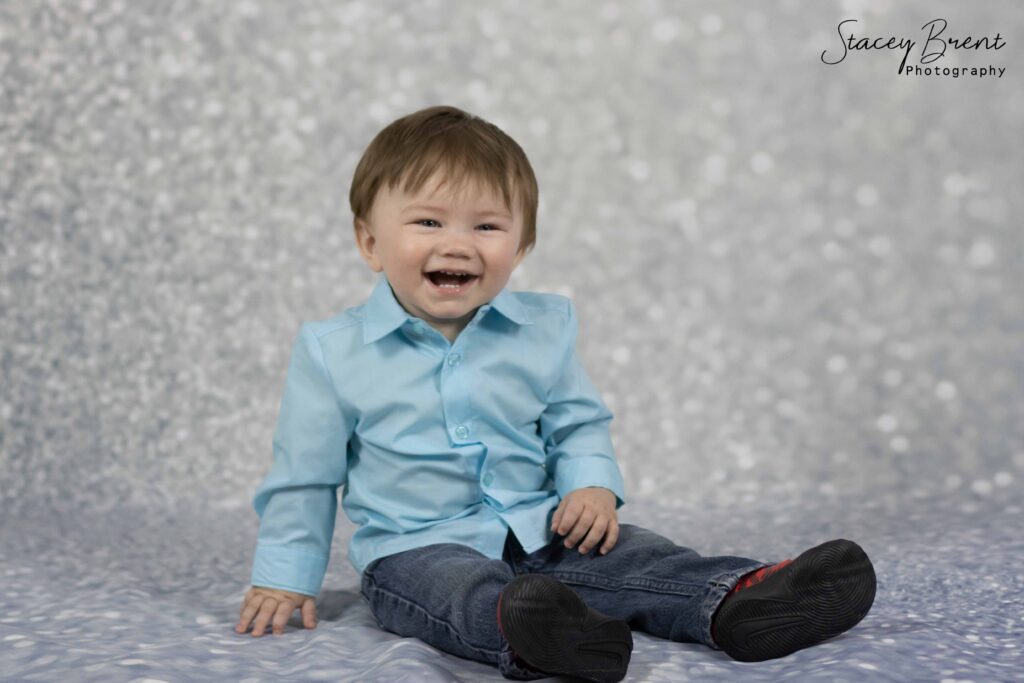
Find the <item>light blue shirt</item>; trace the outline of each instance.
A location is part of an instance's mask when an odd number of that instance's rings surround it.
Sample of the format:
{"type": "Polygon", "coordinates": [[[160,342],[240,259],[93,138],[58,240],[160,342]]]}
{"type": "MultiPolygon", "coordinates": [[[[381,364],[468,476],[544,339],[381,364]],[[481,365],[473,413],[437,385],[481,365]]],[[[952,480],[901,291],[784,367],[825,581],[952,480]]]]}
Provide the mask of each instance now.
{"type": "Polygon", "coordinates": [[[292,349],[273,443],[273,463],[251,501],[260,520],[251,584],[318,596],[329,559],[337,508],[336,488],[343,485],[342,507],[357,528],[348,546],[348,559],[359,574],[376,558],[435,543],[457,543],[473,547],[489,558],[501,559],[509,527],[528,553],[551,542],[550,519],[561,498],[581,487],[602,486],[616,493],[616,510],[624,504],[623,479],[615,458],[608,428],[613,416],[586,374],[575,349],[579,325],[572,300],[556,294],[504,290],[480,308],[453,342],[400,306],[383,272],[368,300],[331,318],[301,324],[292,349]]]}

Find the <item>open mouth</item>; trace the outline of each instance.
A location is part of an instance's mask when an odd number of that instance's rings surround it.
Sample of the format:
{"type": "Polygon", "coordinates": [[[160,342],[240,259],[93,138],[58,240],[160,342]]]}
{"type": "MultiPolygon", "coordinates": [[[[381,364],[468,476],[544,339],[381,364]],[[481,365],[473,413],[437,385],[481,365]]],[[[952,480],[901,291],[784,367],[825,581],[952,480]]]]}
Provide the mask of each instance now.
{"type": "Polygon", "coordinates": [[[424,273],[425,277],[438,292],[445,294],[460,294],[469,289],[479,278],[477,275],[452,275],[443,273],[439,271],[424,273]]]}

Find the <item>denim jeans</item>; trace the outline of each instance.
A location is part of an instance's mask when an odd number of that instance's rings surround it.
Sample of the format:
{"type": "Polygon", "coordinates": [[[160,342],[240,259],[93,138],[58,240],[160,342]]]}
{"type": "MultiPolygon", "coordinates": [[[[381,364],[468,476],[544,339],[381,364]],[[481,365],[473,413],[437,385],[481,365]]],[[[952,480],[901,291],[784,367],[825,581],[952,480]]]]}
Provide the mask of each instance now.
{"type": "Polygon", "coordinates": [[[367,566],[361,581],[361,591],[381,629],[403,636],[414,637],[453,655],[495,665],[506,679],[531,680],[550,676],[516,658],[496,623],[498,594],[517,575],[542,572],[570,586],[590,608],[627,622],[632,629],[679,642],[701,642],[714,649],[719,649],[710,636],[711,619],[720,602],[741,576],[771,563],[735,556],[700,556],[695,550],[681,546],[652,531],[636,525],[620,524],[620,534],[615,546],[605,555],[598,554],[599,543],[585,555],[564,545],[564,537],[556,534],[547,546],[527,555],[512,532],[507,535],[502,560],[492,560],[471,547],[453,543],[434,544],[376,559],[367,566]]]}

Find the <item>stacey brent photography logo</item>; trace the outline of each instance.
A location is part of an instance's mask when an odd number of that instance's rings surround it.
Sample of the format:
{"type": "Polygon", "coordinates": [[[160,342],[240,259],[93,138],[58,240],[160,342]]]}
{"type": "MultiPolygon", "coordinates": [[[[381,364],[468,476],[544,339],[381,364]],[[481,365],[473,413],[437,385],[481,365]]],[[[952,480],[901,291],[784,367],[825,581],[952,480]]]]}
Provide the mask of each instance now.
{"type": "Polygon", "coordinates": [[[844,25],[856,23],[857,19],[847,19],[840,22],[837,27],[841,45],[840,49],[823,51],[821,57],[822,62],[829,65],[836,65],[844,61],[851,51],[868,50],[893,50],[902,51],[902,59],[897,70],[898,74],[907,76],[958,77],[1002,77],[1005,67],[988,63],[965,66],[946,66],[935,63],[957,51],[972,51],[976,55],[986,55],[977,60],[986,62],[1006,44],[998,32],[992,37],[984,36],[976,38],[969,35],[951,36],[952,32],[946,33],[948,25],[946,19],[936,18],[924,24],[918,37],[924,40],[917,51],[918,41],[905,36],[875,37],[856,37],[853,31],[856,27],[850,26],[844,36],[844,25]],[[913,55],[917,58],[918,64],[907,64],[913,55]]]}

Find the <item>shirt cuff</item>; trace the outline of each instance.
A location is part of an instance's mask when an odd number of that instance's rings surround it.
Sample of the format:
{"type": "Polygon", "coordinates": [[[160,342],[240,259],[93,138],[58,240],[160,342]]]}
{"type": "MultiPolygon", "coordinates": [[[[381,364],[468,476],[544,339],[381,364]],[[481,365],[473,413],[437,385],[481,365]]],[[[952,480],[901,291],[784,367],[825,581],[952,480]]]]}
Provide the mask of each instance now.
{"type": "Polygon", "coordinates": [[[593,486],[599,486],[611,490],[616,496],[616,511],[624,505],[624,484],[621,473],[616,462],[611,458],[604,456],[576,456],[571,458],[562,458],[558,463],[555,478],[556,490],[561,498],[565,498],[568,494],[577,489],[593,486]]]}
{"type": "Polygon", "coordinates": [[[280,589],[316,597],[319,593],[326,570],[329,558],[285,547],[258,543],[255,552],[251,580],[252,585],[280,589]]]}

